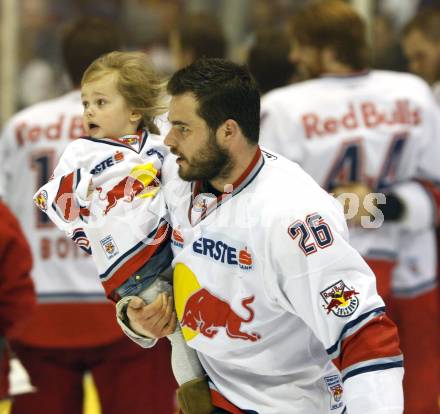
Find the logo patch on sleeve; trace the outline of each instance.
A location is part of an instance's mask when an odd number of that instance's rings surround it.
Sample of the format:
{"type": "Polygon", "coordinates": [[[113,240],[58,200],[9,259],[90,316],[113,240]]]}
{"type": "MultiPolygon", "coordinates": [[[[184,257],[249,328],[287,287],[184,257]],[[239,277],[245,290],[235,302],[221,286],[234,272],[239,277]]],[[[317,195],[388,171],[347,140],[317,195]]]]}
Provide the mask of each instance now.
{"type": "Polygon", "coordinates": [[[321,295],[325,302],[322,306],[327,312],[327,314],[332,313],[339,317],[345,317],[349,316],[355,312],[359,305],[359,300],[357,296],[359,293],[352,287],[348,288],[344,282],[340,280],[326,289],[320,292],[321,295]]]}
{"type": "Polygon", "coordinates": [[[47,202],[48,196],[46,191],[44,190],[40,191],[36,197],[35,195],[34,201],[37,206],[43,211],[47,211],[47,202]]]}
{"type": "Polygon", "coordinates": [[[330,400],[330,410],[334,410],[342,407],[343,403],[342,399],[343,389],[339,375],[332,375],[330,376],[324,377],[329,392],[331,397],[330,400]]]}
{"type": "Polygon", "coordinates": [[[100,242],[103,249],[108,259],[110,259],[119,254],[119,251],[116,244],[110,234],[100,241],[100,242]]]}

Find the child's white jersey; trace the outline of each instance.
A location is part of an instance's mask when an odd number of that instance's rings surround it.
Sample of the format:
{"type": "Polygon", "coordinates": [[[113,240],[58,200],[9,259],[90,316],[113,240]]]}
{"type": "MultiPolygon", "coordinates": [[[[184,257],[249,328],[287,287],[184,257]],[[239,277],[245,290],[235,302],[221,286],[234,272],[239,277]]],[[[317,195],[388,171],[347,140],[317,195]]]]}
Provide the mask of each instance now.
{"type": "MultiPolygon", "coordinates": [[[[407,222],[410,229],[432,227],[433,209],[429,196],[423,190],[412,183],[411,191],[405,191],[405,186],[412,177],[419,176],[439,179],[440,170],[436,164],[436,159],[440,153],[440,126],[439,115],[430,89],[422,80],[412,75],[383,71],[370,71],[351,76],[328,76],[275,90],[263,97],[262,104],[261,144],[297,162],[323,187],[330,192],[336,187],[351,182],[364,182],[376,192],[388,192],[393,185],[398,194],[403,197],[407,208],[407,222]]],[[[398,228],[386,224],[377,229],[358,228],[350,232],[350,241],[364,257],[373,258],[395,257],[398,228]]]]}
{"type": "Polygon", "coordinates": [[[178,178],[166,182],[164,187],[174,230],[172,236],[175,300],[176,311],[189,345],[195,349],[213,385],[216,403],[226,407],[218,393],[245,412],[264,414],[340,414],[346,412],[343,395],[343,381],[374,370],[379,377],[386,370],[401,370],[402,360],[396,329],[384,312],[384,303],[377,294],[374,275],[361,257],[347,242],[347,230],[341,206],[323,190],[297,165],[274,153],[258,150],[251,164],[241,178],[225,193],[217,197],[207,194],[201,183],[184,183],[178,178]]]}
{"type": "Polygon", "coordinates": [[[137,135],[132,135],[116,139],[96,139],[84,137],[73,142],[67,147],[54,171],[54,177],[37,192],[34,199],[39,207],[46,212],[53,222],[83,248],[91,252],[107,295],[109,295],[154,256],[154,265],[159,271],[168,266],[171,258],[171,253],[167,247],[169,243],[169,225],[167,221],[167,212],[164,198],[160,189],[160,174],[163,160],[169,150],[164,146],[162,137],[142,131],[137,135]]]}

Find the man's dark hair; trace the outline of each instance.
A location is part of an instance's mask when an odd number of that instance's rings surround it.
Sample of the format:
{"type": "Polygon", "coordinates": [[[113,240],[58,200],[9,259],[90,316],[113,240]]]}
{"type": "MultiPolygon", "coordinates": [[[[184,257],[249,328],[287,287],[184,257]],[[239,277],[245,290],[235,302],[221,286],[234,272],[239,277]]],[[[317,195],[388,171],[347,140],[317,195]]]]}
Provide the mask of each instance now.
{"type": "Polygon", "coordinates": [[[228,119],[234,119],[240,127],[244,136],[252,143],[257,143],[259,138],[260,110],[260,97],[257,85],[248,70],[244,67],[223,59],[200,59],[188,66],[178,71],[171,77],[167,88],[170,95],[175,96],[190,93],[194,94],[199,104],[198,114],[207,124],[211,130],[216,131],[218,127],[228,119]]]}
{"type": "Polygon", "coordinates": [[[369,49],[367,43],[365,22],[357,12],[348,4],[341,0],[328,0],[324,1],[315,1],[307,4],[292,16],[291,25],[290,29],[294,39],[301,45],[312,46],[320,49],[329,48],[333,49],[339,61],[350,66],[356,70],[361,70],[366,68],[369,63],[369,49]]]}
{"type": "Polygon", "coordinates": [[[179,23],[176,30],[182,50],[191,50],[193,61],[203,57],[210,58],[222,58],[226,57],[226,40],[220,24],[216,17],[206,13],[201,12],[196,14],[185,16],[179,23]]]}
{"type": "Polygon", "coordinates": [[[112,22],[102,18],[96,17],[86,17],[75,21],[64,33],[61,46],[64,63],[67,71],[72,82],[75,87],[79,86],[84,72],[93,61],[102,55],[122,48],[122,37],[120,32],[112,22]]]}
{"type": "Polygon", "coordinates": [[[417,30],[421,32],[424,36],[433,42],[438,42],[440,39],[440,6],[429,6],[421,9],[406,25],[403,29],[403,35],[405,36],[409,35],[412,31],[417,30]]]}
{"type": "Polygon", "coordinates": [[[266,29],[257,33],[255,42],[250,49],[247,62],[250,70],[257,82],[260,89],[261,93],[265,93],[273,89],[287,85],[291,80],[295,72],[295,65],[289,61],[290,44],[287,35],[283,30],[277,29],[266,29]]]}

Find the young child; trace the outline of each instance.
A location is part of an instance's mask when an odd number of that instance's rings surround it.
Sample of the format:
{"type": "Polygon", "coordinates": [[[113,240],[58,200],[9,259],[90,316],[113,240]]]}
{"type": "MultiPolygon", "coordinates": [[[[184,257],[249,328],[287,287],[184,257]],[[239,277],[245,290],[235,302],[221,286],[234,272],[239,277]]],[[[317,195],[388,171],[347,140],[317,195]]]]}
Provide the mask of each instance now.
{"type": "MultiPolygon", "coordinates": [[[[164,84],[148,61],[147,56],[139,52],[112,52],[94,61],[84,73],[81,85],[82,99],[84,108],[83,121],[87,136],[74,141],[67,147],[54,171],[53,178],[36,193],[34,201],[60,229],[64,230],[78,245],[91,254],[99,272],[99,276],[108,297],[123,306],[134,296],[139,296],[147,303],[151,303],[162,292],[171,292],[170,279],[170,266],[172,258],[167,210],[160,186],[160,173],[162,164],[168,151],[153,120],[167,109],[162,103],[164,95],[164,84]]],[[[212,410],[209,391],[203,370],[194,351],[187,346],[178,325],[175,332],[168,337],[172,344],[172,362],[173,372],[180,387],[177,394],[184,413],[199,414],[208,413],[212,410]]]]}

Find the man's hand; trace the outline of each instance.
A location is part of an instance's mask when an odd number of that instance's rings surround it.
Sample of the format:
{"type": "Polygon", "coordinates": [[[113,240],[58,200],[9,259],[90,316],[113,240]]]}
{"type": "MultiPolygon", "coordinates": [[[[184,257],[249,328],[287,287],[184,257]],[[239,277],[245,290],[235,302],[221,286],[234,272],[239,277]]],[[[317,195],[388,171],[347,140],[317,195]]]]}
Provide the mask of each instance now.
{"type": "Polygon", "coordinates": [[[153,338],[159,338],[169,335],[175,331],[177,320],[174,310],[173,301],[171,297],[166,293],[162,293],[150,304],[146,304],[141,298],[137,297],[130,300],[127,309],[127,315],[130,326],[135,332],[146,337],[153,338]]]}

